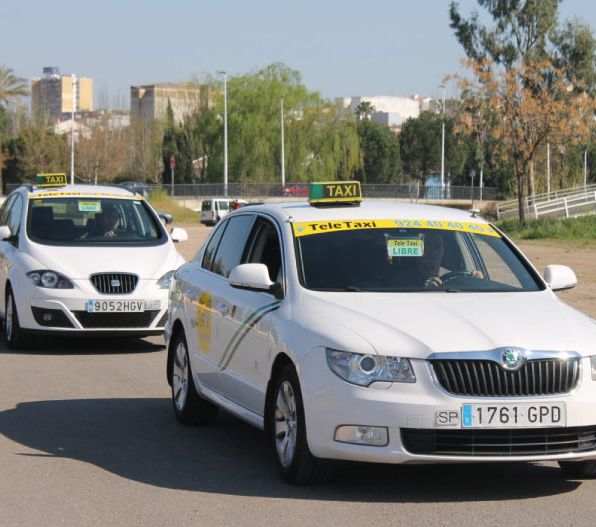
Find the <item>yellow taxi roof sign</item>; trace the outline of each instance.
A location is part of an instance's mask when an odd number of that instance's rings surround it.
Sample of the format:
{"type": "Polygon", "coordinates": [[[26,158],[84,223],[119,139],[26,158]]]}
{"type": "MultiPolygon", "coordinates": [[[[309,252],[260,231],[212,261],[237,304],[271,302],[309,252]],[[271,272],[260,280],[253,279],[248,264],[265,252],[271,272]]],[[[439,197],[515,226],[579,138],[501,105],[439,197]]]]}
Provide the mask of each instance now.
{"type": "Polygon", "coordinates": [[[362,201],[362,195],[359,181],[335,181],[331,182],[318,182],[310,184],[309,203],[317,204],[318,203],[328,204],[339,203],[358,203],[362,201]]]}
{"type": "Polygon", "coordinates": [[[41,173],[36,175],[36,186],[41,187],[59,187],[67,185],[67,178],[65,173],[41,173]]]}

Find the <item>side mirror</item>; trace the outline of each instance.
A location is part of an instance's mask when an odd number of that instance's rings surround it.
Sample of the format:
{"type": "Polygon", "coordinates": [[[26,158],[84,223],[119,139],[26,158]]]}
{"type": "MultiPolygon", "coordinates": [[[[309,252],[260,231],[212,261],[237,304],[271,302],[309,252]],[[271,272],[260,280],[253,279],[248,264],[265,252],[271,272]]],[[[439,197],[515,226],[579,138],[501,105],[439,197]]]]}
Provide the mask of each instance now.
{"type": "Polygon", "coordinates": [[[559,265],[547,265],[544,271],[544,279],[545,281],[553,291],[559,291],[574,288],[577,283],[577,279],[573,270],[567,266],[559,265]]]}
{"type": "Polygon", "coordinates": [[[188,240],[188,235],[186,230],[185,229],[176,227],[171,230],[171,235],[170,233],[171,239],[175,242],[183,242],[188,240]]]}
{"type": "Polygon", "coordinates": [[[0,227],[0,241],[11,241],[13,237],[9,227],[7,225],[3,225],[1,226],[0,227]]]}
{"type": "Polygon", "coordinates": [[[275,283],[270,280],[267,266],[261,263],[249,263],[239,265],[232,269],[229,278],[229,284],[233,287],[244,289],[263,291],[269,292],[279,299],[280,289],[280,285],[275,283]]]}

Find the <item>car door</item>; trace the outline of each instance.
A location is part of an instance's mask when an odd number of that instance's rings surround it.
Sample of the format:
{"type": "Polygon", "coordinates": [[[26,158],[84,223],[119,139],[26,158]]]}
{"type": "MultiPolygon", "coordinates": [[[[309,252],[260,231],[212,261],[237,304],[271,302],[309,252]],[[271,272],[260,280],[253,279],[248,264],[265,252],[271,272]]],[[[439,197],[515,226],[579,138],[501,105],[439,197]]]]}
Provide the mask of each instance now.
{"type": "MultiPolygon", "coordinates": [[[[0,225],[8,225],[12,235],[18,235],[20,230],[21,218],[23,211],[23,197],[19,194],[13,194],[5,204],[0,212],[0,225]]],[[[18,250],[17,244],[14,242],[1,240],[0,243],[0,300],[1,309],[4,313],[4,301],[6,289],[6,285],[11,267],[12,267],[15,255],[18,250]]]]}
{"type": "Polygon", "coordinates": [[[230,396],[221,381],[221,362],[228,342],[231,338],[229,325],[221,321],[228,318],[232,309],[228,292],[228,277],[231,271],[242,259],[245,246],[255,219],[253,213],[233,217],[220,224],[205,249],[202,265],[191,271],[188,276],[182,279],[189,281],[191,294],[187,300],[188,304],[185,308],[189,314],[188,321],[194,323],[196,330],[190,332],[189,338],[193,339],[191,359],[193,368],[202,384],[224,395],[230,396]]]}
{"type": "MultiPolygon", "coordinates": [[[[230,397],[252,411],[262,415],[264,407],[269,368],[269,356],[268,349],[271,320],[281,303],[274,295],[268,292],[235,288],[228,285],[222,297],[225,303],[230,306],[228,314],[220,319],[222,330],[228,340],[220,362],[221,382],[230,397]]],[[[248,242],[241,263],[261,263],[267,266],[271,280],[283,284],[282,253],[279,232],[272,220],[260,215],[255,222],[248,242]]]]}

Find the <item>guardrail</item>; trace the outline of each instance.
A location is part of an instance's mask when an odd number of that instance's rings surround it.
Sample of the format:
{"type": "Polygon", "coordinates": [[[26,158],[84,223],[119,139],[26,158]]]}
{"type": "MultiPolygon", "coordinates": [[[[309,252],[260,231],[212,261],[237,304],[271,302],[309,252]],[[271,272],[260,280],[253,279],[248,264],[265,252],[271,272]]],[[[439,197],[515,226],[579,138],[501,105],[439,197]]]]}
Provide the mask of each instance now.
{"type": "MultiPolygon", "coordinates": [[[[571,188],[538,194],[532,197],[528,195],[525,199],[525,208],[527,214],[535,214],[534,207],[541,208],[543,204],[567,197],[579,196],[596,191],[596,184],[571,188]]],[[[505,219],[518,216],[519,203],[517,199],[500,202],[497,205],[497,215],[498,219],[505,219]]]]}
{"type": "MultiPolygon", "coordinates": [[[[425,186],[418,183],[409,184],[361,184],[363,197],[376,198],[423,200],[494,200],[496,196],[496,189],[492,187],[474,188],[467,186],[425,186]]],[[[285,187],[279,184],[258,184],[228,183],[228,196],[232,198],[304,197],[308,195],[308,184],[294,183],[288,183],[285,187]]],[[[222,183],[204,184],[178,184],[174,186],[174,196],[178,198],[192,198],[196,199],[220,197],[224,197],[224,187],[222,183]]],[[[146,193],[155,190],[162,190],[172,195],[171,185],[146,185],[140,182],[136,191],[146,193]]],[[[7,193],[21,185],[7,184],[7,193]]]]}
{"type": "MultiPolygon", "coordinates": [[[[568,218],[591,214],[596,214],[596,184],[594,190],[578,193],[540,202],[535,201],[527,206],[526,211],[528,217],[533,217],[536,219],[543,217],[568,218]]],[[[518,209],[509,209],[504,213],[498,206],[497,211],[498,219],[516,218],[518,215],[518,209]]]]}

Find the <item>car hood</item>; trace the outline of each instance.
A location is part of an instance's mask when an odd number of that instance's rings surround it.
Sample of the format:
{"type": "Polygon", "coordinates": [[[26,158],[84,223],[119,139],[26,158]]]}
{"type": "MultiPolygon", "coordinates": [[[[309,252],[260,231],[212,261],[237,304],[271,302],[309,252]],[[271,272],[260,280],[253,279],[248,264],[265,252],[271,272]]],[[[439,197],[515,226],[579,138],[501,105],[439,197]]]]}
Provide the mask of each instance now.
{"type": "Polygon", "coordinates": [[[516,346],[531,350],[576,351],[586,356],[596,354],[596,323],[581,313],[563,303],[549,290],[538,292],[514,293],[348,293],[329,293],[309,292],[304,294],[302,301],[304,308],[314,317],[327,319],[339,329],[348,328],[369,341],[379,354],[425,358],[431,353],[491,350],[503,346],[516,346]]]}
{"type": "MultiPolygon", "coordinates": [[[[169,241],[164,245],[145,247],[124,247],[104,246],[74,247],[41,245],[32,243],[29,252],[30,257],[39,265],[38,269],[49,269],[59,272],[72,279],[88,279],[92,273],[113,272],[134,273],[141,279],[158,279],[168,271],[177,269],[185,261],[169,241]]],[[[33,262],[29,261],[29,266],[35,266],[33,262]]]]}

